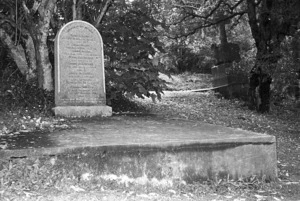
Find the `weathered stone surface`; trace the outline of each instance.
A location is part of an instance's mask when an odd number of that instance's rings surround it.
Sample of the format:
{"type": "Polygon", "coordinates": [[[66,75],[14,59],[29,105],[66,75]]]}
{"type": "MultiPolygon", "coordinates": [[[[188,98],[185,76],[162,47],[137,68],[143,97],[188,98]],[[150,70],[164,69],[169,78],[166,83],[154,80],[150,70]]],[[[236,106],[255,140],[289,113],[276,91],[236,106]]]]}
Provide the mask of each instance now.
{"type": "Polygon", "coordinates": [[[212,83],[214,87],[224,86],[228,85],[228,78],[226,73],[226,69],[228,66],[229,65],[230,67],[230,64],[224,64],[226,65],[213,66],[212,69],[213,80],[212,83]]]}
{"type": "MultiPolygon", "coordinates": [[[[53,109],[55,112],[59,112],[58,115],[69,116],[68,112],[70,108],[63,109],[60,107],[78,106],[72,109],[73,113],[78,109],[78,114],[74,115],[79,117],[86,108],[88,106],[101,106],[93,112],[89,112],[89,114],[98,115],[102,113],[99,108],[105,108],[105,110],[109,110],[106,105],[105,107],[106,101],[104,67],[103,44],[101,36],[96,28],[90,24],[86,22],[76,20],[68,23],[60,29],[56,37],[55,44],[55,103],[58,108],[53,109]],[[80,106],[84,106],[85,109],[80,109],[80,106]],[[63,114],[63,110],[68,113],[63,114]]],[[[83,115],[87,115],[84,112],[83,115]]]]}
{"type": "Polygon", "coordinates": [[[54,108],[55,114],[59,116],[72,117],[90,117],[99,115],[105,117],[110,116],[112,115],[112,111],[111,107],[105,106],[58,106],[54,108]]]}
{"type": "Polygon", "coordinates": [[[241,60],[240,55],[239,53],[240,49],[238,45],[233,43],[225,43],[223,44],[217,45],[215,44],[211,47],[214,53],[214,56],[216,60],[216,65],[222,64],[225,63],[229,63],[234,61],[238,62],[241,60]]]}
{"type": "MultiPolygon", "coordinates": [[[[116,116],[114,117],[97,119],[84,123],[77,123],[78,129],[52,132],[39,135],[33,134],[31,140],[21,149],[17,146],[10,147],[6,150],[0,150],[0,157],[5,158],[13,156],[53,155],[68,156],[68,161],[73,154],[75,160],[83,160],[98,171],[101,176],[106,177],[112,174],[118,177],[125,175],[130,178],[164,181],[183,180],[187,182],[223,178],[230,178],[237,179],[241,177],[249,177],[253,175],[270,179],[276,179],[277,173],[276,140],[273,136],[208,124],[195,121],[169,120],[152,117],[139,117],[116,116]]],[[[10,139],[14,143],[18,143],[17,139],[10,139]]],[[[27,139],[30,134],[26,133],[27,139]]],[[[15,137],[20,138],[20,134],[15,137]]],[[[18,139],[24,143],[22,139],[18,139]]]]}

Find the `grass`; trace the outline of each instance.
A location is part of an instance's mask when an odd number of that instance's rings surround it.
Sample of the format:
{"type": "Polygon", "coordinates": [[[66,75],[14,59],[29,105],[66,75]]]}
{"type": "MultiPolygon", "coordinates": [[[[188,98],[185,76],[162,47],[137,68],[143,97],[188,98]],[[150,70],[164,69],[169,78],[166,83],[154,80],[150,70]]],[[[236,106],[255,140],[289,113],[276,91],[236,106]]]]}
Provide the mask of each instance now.
{"type": "MultiPolygon", "coordinates": [[[[237,100],[228,100],[221,98],[212,92],[199,93],[175,92],[166,92],[162,100],[154,103],[149,99],[122,100],[120,103],[116,102],[116,112],[142,112],[153,113],[168,119],[187,119],[230,127],[243,129],[277,136],[278,146],[278,182],[267,183],[254,177],[238,181],[223,180],[204,183],[197,183],[185,185],[179,184],[169,187],[129,184],[119,183],[115,181],[104,180],[98,176],[96,171],[88,166],[80,160],[67,160],[63,157],[47,156],[40,158],[23,158],[0,161],[0,200],[122,200],[161,200],[166,201],[175,200],[233,200],[237,201],[272,200],[299,200],[300,194],[300,142],[299,135],[300,127],[299,120],[300,114],[298,110],[294,110],[291,103],[284,103],[280,106],[272,105],[270,114],[259,114],[254,111],[249,111],[244,102],[237,100]]],[[[173,91],[205,88],[210,86],[210,76],[198,74],[187,74],[169,77],[162,75],[168,83],[168,88],[173,91]]],[[[51,122],[57,120],[46,117],[40,118],[35,116],[21,115],[16,111],[12,118],[0,116],[2,125],[11,125],[15,132],[24,125],[31,124],[26,128],[51,128],[51,122]],[[20,122],[22,118],[23,124],[13,128],[14,122],[20,122]]],[[[72,126],[68,120],[57,121],[56,125],[72,126]]]]}

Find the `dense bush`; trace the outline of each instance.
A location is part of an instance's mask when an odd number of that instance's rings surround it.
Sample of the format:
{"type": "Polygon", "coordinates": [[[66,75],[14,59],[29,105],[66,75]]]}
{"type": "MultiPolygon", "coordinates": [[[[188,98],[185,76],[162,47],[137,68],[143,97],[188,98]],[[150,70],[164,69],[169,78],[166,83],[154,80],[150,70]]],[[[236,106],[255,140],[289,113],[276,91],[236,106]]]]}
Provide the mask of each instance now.
{"type": "Polygon", "coordinates": [[[108,105],[112,100],[121,98],[125,95],[131,97],[136,96],[140,98],[148,97],[159,98],[165,83],[163,80],[158,77],[161,66],[159,62],[156,63],[151,59],[157,51],[164,51],[162,47],[163,46],[158,39],[159,34],[157,31],[150,18],[143,13],[147,13],[149,8],[141,2],[134,2],[130,8],[123,8],[122,6],[117,10],[110,10],[109,14],[111,17],[106,19],[100,31],[104,42],[104,48],[106,59],[105,65],[106,73],[106,84],[108,105]],[[155,94],[149,92],[153,91],[155,94]]]}
{"type": "Polygon", "coordinates": [[[106,80],[107,96],[108,104],[111,104],[112,100],[123,98],[123,96],[132,97],[136,96],[140,98],[149,97],[153,98],[154,101],[156,97],[159,99],[161,98],[161,94],[166,82],[158,77],[158,67],[153,66],[152,63],[147,60],[143,60],[138,63],[124,64],[119,64],[116,66],[107,66],[106,73],[106,80]]]}

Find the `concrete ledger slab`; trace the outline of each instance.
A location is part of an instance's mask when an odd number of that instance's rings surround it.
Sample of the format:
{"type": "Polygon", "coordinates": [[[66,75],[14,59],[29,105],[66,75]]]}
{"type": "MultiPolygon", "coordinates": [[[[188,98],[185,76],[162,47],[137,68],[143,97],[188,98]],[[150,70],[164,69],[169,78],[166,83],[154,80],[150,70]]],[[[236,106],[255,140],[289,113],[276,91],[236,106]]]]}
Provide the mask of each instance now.
{"type": "Polygon", "coordinates": [[[112,108],[108,106],[58,106],[54,108],[53,109],[56,116],[73,117],[88,117],[99,116],[97,115],[104,117],[111,116],[112,114],[112,108]]]}
{"type": "Polygon", "coordinates": [[[16,156],[53,155],[70,160],[81,161],[96,169],[101,177],[107,179],[114,179],[122,181],[126,178],[133,182],[140,182],[144,183],[153,182],[166,183],[171,185],[173,181],[178,180],[188,182],[219,179],[223,178],[238,179],[256,175],[260,178],[264,178],[272,180],[277,178],[277,169],[276,140],[274,136],[256,133],[239,129],[235,129],[192,121],[159,119],[150,117],[134,117],[115,116],[78,124],[78,129],[55,132],[46,135],[49,145],[38,149],[38,142],[31,148],[4,150],[0,151],[0,157],[16,156]]]}

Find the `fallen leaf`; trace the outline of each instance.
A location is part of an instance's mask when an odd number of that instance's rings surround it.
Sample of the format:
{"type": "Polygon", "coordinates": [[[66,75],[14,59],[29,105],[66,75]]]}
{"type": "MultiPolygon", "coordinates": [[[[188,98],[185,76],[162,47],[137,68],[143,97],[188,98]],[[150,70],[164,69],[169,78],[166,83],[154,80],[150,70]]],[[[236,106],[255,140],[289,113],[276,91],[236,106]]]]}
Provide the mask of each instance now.
{"type": "Polygon", "coordinates": [[[4,150],[4,148],[5,150],[8,146],[7,142],[1,142],[0,144],[0,148],[4,150]]]}
{"type": "Polygon", "coordinates": [[[81,175],[81,180],[86,181],[90,181],[93,176],[93,174],[89,173],[85,173],[81,175]]]}
{"type": "Polygon", "coordinates": [[[76,192],[84,192],[85,190],[84,189],[77,186],[71,186],[70,188],[76,192]]]}
{"type": "Polygon", "coordinates": [[[57,158],[53,157],[50,159],[50,163],[53,167],[55,165],[57,158]]]}
{"type": "Polygon", "coordinates": [[[176,191],[171,189],[167,191],[172,194],[176,194],[176,191]]]}

